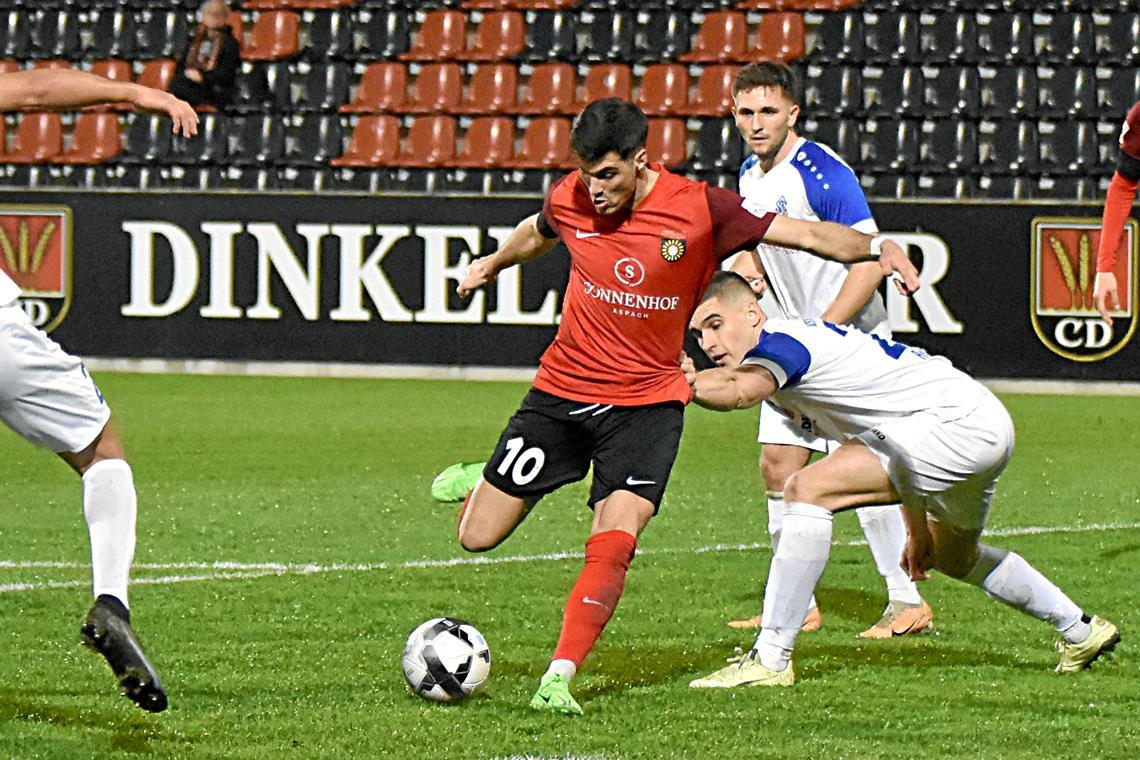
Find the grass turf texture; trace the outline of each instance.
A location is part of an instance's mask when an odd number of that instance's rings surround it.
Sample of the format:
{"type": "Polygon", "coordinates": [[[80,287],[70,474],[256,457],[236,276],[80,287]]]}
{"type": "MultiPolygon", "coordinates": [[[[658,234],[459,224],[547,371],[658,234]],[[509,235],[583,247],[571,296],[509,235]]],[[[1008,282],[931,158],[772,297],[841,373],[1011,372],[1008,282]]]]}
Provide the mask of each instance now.
{"type": "MultiPolygon", "coordinates": [[[[132,459],[141,502],[136,563],[389,563],[388,569],[272,573],[262,577],[133,586],[135,627],[170,691],[171,709],[158,717],[145,715],[117,695],[108,668],[78,645],[78,625],[89,603],[85,567],[0,568],[0,584],[80,584],[0,593],[0,617],[6,641],[0,659],[0,756],[89,758],[118,751],[189,757],[363,756],[386,757],[602,756],[607,757],[884,756],[911,746],[925,756],[1133,756],[1140,745],[1140,685],[1132,652],[1140,619],[1135,569],[1140,547],[1135,529],[993,538],[992,543],[1019,551],[1087,608],[1118,623],[1125,639],[1114,658],[1072,678],[1055,675],[1052,629],[940,576],[921,586],[936,612],[937,634],[894,641],[860,641],[854,637],[882,611],[884,592],[866,547],[836,545],[819,593],[826,628],[800,639],[794,689],[697,692],[686,687],[752,636],[727,629],[725,620],[754,613],[769,557],[767,549],[694,551],[715,544],[767,544],[751,413],[717,414],[693,408],[665,504],[642,538],[621,606],[573,688],[587,715],[570,719],[532,713],[526,706],[557,637],[562,604],[581,567],[579,558],[454,567],[399,567],[402,562],[464,557],[455,540],[456,507],[433,504],[427,490],[436,471],[457,460],[485,456],[525,390],[521,385],[442,382],[174,377],[106,374],[100,377],[132,459]],[[404,638],[420,621],[443,613],[471,620],[490,641],[494,663],[485,693],[456,707],[431,705],[406,693],[399,665],[404,638]]],[[[1135,398],[1008,396],[1020,440],[991,514],[991,528],[1064,527],[1140,521],[1140,416],[1135,398]]],[[[88,562],[78,483],[63,464],[7,432],[0,435],[6,502],[0,530],[0,560],[88,562]]],[[[583,483],[549,497],[492,557],[580,551],[590,524],[583,483]]],[[[137,568],[135,580],[216,573],[212,570],[137,568]]],[[[837,518],[837,542],[861,538],[854,514],[837,518]]]]}

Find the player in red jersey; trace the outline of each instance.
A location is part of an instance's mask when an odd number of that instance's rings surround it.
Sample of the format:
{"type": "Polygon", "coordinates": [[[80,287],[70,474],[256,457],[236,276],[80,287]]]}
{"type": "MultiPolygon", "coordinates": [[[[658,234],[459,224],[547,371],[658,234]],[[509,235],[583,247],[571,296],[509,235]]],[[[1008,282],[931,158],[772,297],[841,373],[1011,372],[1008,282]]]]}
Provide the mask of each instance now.
{"type": "Polygon", "coordinates": [[[690,387],[677,363],[689,319],[719,263],[733,253],[754,248],[762,239],[848,262],[877,257],[886,274],[900,273],[904,293],[917,288],[917,271],[897,245],[838,224],[805,222],[769,213],[757,217],[743,208],[740,195],[681,177],[648,162],[646,152],[647,119],[637,107],[615,98],[591,103],[576,119],[570,140],[580,168],[557,182],[547,196],[542,212],[523,220],[497,252],[473,262],[458,290],[461,297],[492,281],[502,269],[546,254],[560,239],[570,251],[571,268],[558,335],[542,357],[534,385],[507,426],[460,514],[459,541],[468,551],[485,551],[502,543],[541,497],[594,471],[589,501],[595,512],[583,570],[566,603],[561,636],[531,707],[562,713],[582,713],[567,687],[608,621],[621,595],[638,536],[657,510],[677,452],[690,387]]]}
{"type": "Polygon", "coordinates": [[[1108,302],[1111,298],[1113,309],[1120,309],[1118,287],[1114,271],[1116,264],[1116,252],[1140,182],[1140,102],[1136,102],[1128,113],[1121,132],[1120,145],[1121,154],[1107,194],[1102,220],[1102,229],[1097,258],[1097,271],[1094,288],[1094,299],[1099,313],[1110,326],[1113,322],[1108,302]]]}

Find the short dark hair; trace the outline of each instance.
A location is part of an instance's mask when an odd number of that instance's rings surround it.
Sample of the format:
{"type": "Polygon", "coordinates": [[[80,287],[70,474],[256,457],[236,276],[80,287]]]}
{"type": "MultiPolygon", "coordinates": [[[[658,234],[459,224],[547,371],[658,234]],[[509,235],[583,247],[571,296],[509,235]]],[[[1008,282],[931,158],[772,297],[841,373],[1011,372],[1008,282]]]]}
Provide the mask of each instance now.
{"type": "Polygon", "coordinates": [[[701,304],[714,298],[721,298],[727,300],[743,298],[750,298],[755,300],[756,296],[748,281],[736,272],[722,270],[715,272],[701,300],[701,304]]]}
{"type": "Polygon", "coordinates": [[[741,68],[734,77],[732,85],[732,93],[734,97],[744,92],[760,87],[777,87],[783,90],[792,101],[798,104],[798,98],[796,93],[797,83],[794,71],[786,65],[778,62],[753,62],[741,68]]]}
{"type": "Polygon", "coordinates": [[[628,159],[639,149],[645,147],[648,130],[648,120],[642,111],[633,104],[618,98],[607,98],[591,102],[575,119],[571,134],[571,149],[584,161],[592,163],[602,160],[608,153],[615,152],[624,160],[628,159]]]}

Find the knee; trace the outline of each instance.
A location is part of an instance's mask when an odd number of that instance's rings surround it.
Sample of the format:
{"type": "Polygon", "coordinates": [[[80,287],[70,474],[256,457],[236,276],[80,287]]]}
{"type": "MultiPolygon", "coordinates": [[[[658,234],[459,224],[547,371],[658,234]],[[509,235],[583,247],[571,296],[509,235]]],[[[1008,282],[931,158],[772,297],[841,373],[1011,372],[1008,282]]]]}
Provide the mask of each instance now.
{"type": "Polygon", "coordinates": [[[798,471],[787,477],[784,482],[783,489],[785,503],[799,502],[815,504],[818,503],[817,494],[810,486],[810,478],[804,478],[798,471]]]}
{"type": "Polygon", "coordinates": [[[967,552],[958,552],[952,553],[947,551],[936,543],[934,547],[934,567],[939,572],[949,577],[959,580],[965,579],[972,571],[978,560],[978,550],[967,552]]]}
{"type": "Polygon", "coordinates": [[[471,528],[461,523],[458,532],[458,537],[460,545],[466,551],[474,553],[478,553],[485,552],[496,547],[499,541],[493,539],[492,537],[471,528]]]}
{"type": "Polygon", "coordinates": [[[766,490],[775,492],[786,491],[786,483],[790,474],[789,470],[782,462],[773,461],[766,457],[762,457],[760,463],[760,469],[766,490]]]}

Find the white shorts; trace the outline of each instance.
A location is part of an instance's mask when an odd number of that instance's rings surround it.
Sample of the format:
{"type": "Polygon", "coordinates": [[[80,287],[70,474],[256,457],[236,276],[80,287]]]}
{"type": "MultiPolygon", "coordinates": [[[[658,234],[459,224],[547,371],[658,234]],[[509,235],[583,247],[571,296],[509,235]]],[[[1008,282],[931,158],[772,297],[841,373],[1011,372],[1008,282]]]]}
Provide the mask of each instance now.
{"type": "Polygon", "coordinates": [[[1014,427],[1007,410],[991,392],[985,391],[978,406],[972,409],[964,409],[961,416],[954,418],[925,413],[886,422],[856,436],[876,454],[905,504],[922,507],[931,516],[939,521],[962,529],[979,531],[984,527],[998,478],[1008,462],[1014,446],[1014,427]]]}
{"type": "Polygon", "coordinates": [[[35,327],[19,305],[0,307],[0,420],[31,443],[46,447],[57,453],[82,451],[95,440],[109,420],[110,411],[97,387],[89,376],[81,360],[68,354],[42,331],[35,327]]]}
{"type": "Polygon", "coordinates": [[[790,416],[768,401],[764,401],[760,406],[758,436],[758,443],[765,444],[791,445],[822,453],[830,453],[839,446],[839,442],[818,436],[810,419],[794,416],[790,416]]]}

